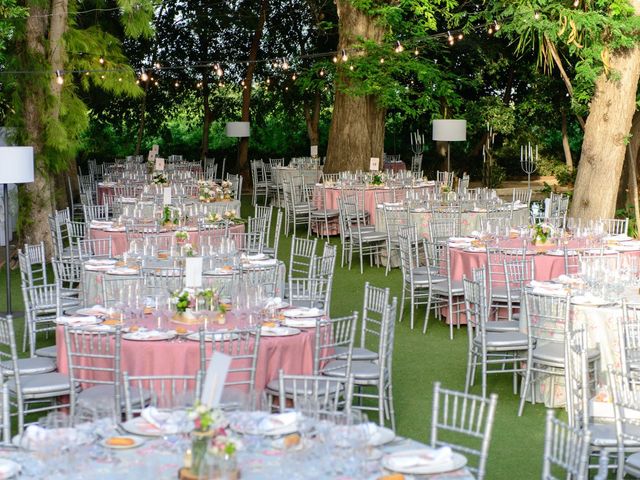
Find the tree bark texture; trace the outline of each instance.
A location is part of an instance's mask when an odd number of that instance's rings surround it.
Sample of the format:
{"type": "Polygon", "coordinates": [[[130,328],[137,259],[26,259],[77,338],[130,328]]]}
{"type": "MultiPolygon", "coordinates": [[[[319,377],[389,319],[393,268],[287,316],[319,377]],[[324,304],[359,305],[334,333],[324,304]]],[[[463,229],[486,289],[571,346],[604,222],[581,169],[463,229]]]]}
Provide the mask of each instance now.
{"type": "MultiPolygon", "coordinates": [[[[638,83],[640,76],[640,46],[632,49],[617,52],[611,56],[611,69],[618,74],[618,78],[608,78],[603,73],[597,81],[595,93],[591,102],[590,111],[585,127],[585,131],[573,200],[570,213],[572,217],[589,219],[610,218],[614,216],[619,183],[627,148],[626,144],[636,106],[635,102],[638,83]]],[[[640,15],[640,0],[632,0],[631,3],[635,9],[636,15],[640,15]]]]}
{"type": "Polygon", "coordinates": [[[319,124],[321,104],[321,98],[320,93],[315,93],[312,100],[304,104],[304,113],[308,136],[311,145],[319,145],[319,124]]]}
{"type": "MultiPolygon", "coordinates": [[[[35,175],[34,182],[26,184],[20,186],[20,201],[19,212],[20,240],[30,244],[44,242],[48,258],[52,253],[52,244],[48,224],[48,216],[53,212],[52,195],[52,178],[49,173],[42,154],[44,145],[44,120],[46,112],[46,99],[49,94],[43,86],[42,79],[26,77],[21,83],[23,103],[24,144],[33,146],[35,158],[35,175]]],[[[29,16],[26,20],[24,44],[18,47],[23,49],[24,61],[29,63],[34,57],[43,61],[47,56],[46,47],[49,9],[42,6],[41,2],[33,2],[29,7],[29,16]]]]}
{"type": "Polygon", "coordinates": [[[573,163],[568,134],[567,121],[567,117],[566,113],[563,108],[561,111],[561,125],[562,143],[566,166],[571,170],[573,170],[573,163]]]}
{"type": "MultiPolygon", "coordinates": [[[[255,70],[257,57],[266,19],[268,4],[268,0],[262,0],[258,21],[251,44],[246,74],[244,80],[244,87],[242,93],[242,111],[241,120],[244,122],[250,122],[250,107],[253,77],[255,70]]],[[[249,140],[248,136],[240,139],[238,150],[238,168],[240,173],[247,171],[249,140]]]]}
{"type": "MultiPolygon", "coordinates": [[[[368,170],[370,157],[378,157],[382,161],[384,150],[385,118],[386,110],[379,105],[374,95],[358,96],[350,96],[336,88],[333,113],[329,134],[325,172],[336,172],[350,170],[368,170]]],[[[355,8],[349,0],[336,0],[339,23],[339,33],[338,52],[342,49],[349,50],[362,38],[380,43],[385,33],[384,28],[372,17],[355,8]]],[[[339,66],[338,74],[340,78],[337,84],[348,84],[348,80],[339,66]]]]}
{"type": "Polygon", "coordinates": [[[144,92],[142,96],[142,100],[140,110],[140,115],[139,126],[137,134],[137,139],[136,143],[135,156],[140,154],[141,145],[144,133],[145,126],[146,110],[147,91],[148,89],[149,81],[146,81],[144,87],[144,92]]]}

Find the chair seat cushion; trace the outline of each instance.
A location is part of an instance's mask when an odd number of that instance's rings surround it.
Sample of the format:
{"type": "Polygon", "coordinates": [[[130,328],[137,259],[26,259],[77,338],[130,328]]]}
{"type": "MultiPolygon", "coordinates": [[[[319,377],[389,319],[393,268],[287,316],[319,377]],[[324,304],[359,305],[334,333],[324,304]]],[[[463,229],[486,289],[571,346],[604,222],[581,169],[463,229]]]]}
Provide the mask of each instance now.
{"type": "MultiPolygon", "coordinates": [[[[373,361],[378,359],[378,354],[375,352],[365,348],[354,347],[352,353],[352,361],[373,361]]],[[[347,347],[336,347],[335,350],[335,354],[337,354],[338,358],[346,360],[347,356],[347,347]]]]}
{"type": "MultiPolygon", "coordinates": [[[[589,430],[591,433],[591,444],[600,447],[617,447],[617,437],[615,423],[593,423],[589,425],[589,430]]],[[[627,428],[630,433],[640,436],[640,428],[633,426],[628,426],[627,428]]],[[[639,442],[633,442],[628,439],[625,439],[624,446],[640,446],[639,442]]]]}
{"type": "Polygon", "coordinates": [[[518,332],[520,328],[519,322],[514,320],[503,320],[505,321],[499,320],[501,321],[490,321],[486,322],[485,327],[486,332],[508,332],[518,332]]]}
{"type": "Polygon", "coordinates": [[[462,285],[462,281],[455,280],[451,282],[451,289],[447,282],[439,282],[433,285],[432,290],[438,293],[447,293],[450,291],[453,296],[460,296],[464,294],[464,291],[462,285]]]}
{"type": "MultiPolygon", "coordinates": [[[[379,366],[373,362],[365,361],[358,361],[356,362],[352,362],[351,371],[355,381],[362,380],[364,381],[375,380],[379,378],[379,366]]],[[[345,360],[331,360],[323,369],[322,374],[329,377],[333,377],[344,378],[346,373],[347,363],[345,360]]]]}
{"type": "Polygon", "coordinates": [[[39,348],[35,350],[35,355],[39,357],[41,357],[52,358],[57,359],[57,348],[56,344],[51,346],[39,348]]]}
{"type": "MultiPolygon", "coordinates": [[[[528,348],[528,340],[527,335],[519,332],[510,332],[506,331],[504,332],[486,332],[486,345],[488,350],[497,349],[503,350],[514,349],[520,350],[528,348]]],[[[481,337],[477,335],[473,342],[477,345],[481,345],[481,337]]]]}
{"type": "MultiPolygon", "coordinates": [[[[559,342],[540,342],[539,340],[538,344],[533,351],[533,360],[537,362],[546,364],[550,366],[564,367],[565,359],[564,344],[559,342]]],[[[599,350],[595,349],[589,349],[587,353],[589,362],[599,357],[599,350]]]]}
{"type": "MultiPolygon", "coordinates": [[[[318,386],[319,391],[324,393],[326,391],[331,392],[335,392],[338,388],[336,384],[332,382],[327,388],[327,384],[320,382],[319,381],[318,386]]],[[[289,396],[293,395],[294,390],[293,386],[294,384],[293,380],[285,380],[284,385],[285,395],[289,396]]],[[[276,378],[268,383],[267,390],[274,392],[279,393],[279,379],[276,378]]],[[[296,392],[299,396],[299,394],[303,393],[302,382],[298,382],[296,392]]],[[[313,392],[310,386],[305,393],[310,396],[313,392]]],[[[310,385],[313,385],[313,382],[309,382],[310,385]]]]}
{"type": "MultiPolygon", "coordinates": [[[[42,357],[33,357],[29,358],[22,358],[18,360],[18,368],[21,375],[27,375],[40,374],[52,372],[56,369],[56,364],[54,359],[42,357]]],[[[1,362],[0,365],[4,374],[9,376],[14,374],[13,367],[13,362],[10,360],[1,362]]]]}
{"type": "MultiPolygon", "coordinates": [[[[70,384],[68,376],[57,372],[34,375],[25,375],[20,377],[22,393],[25,397],[34,398],[44,398],[54,396],[70,394],[70,384]]],[[[15,378],[11,378],[8,382],[8,387],[11,392],[16,392],[15,378]]]]}
{"type": "Polygon", "coordinates": [[[627,457],[625,463],[625,470],[632,475],[636,475],[640,474],[640,452],[636,452],[627,457]]]}
{"type": "Polygon", "coordinates": [[[330,217],[338,217],[340,212],[336,209],[327,209],[325,210],[320,210],[312,211],[311,213],[312,217],[319,217],[324,218],[325,216],[330,217]]]}

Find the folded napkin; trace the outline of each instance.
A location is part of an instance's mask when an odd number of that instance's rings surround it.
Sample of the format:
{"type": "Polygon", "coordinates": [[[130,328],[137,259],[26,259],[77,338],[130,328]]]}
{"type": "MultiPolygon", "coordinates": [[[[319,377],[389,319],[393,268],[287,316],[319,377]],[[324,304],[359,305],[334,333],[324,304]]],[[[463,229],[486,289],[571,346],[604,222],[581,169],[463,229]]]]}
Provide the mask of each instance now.
{"type": "Polygon", "coordinates": [[[287,427],[293,426],[297,423],[299,414],[296,412],[287,412],[285,413],[269,415],[260,421],[258,425],[259,431],[263,433],[268,433],[285,429],[287,427]]]}
{"type": "Polygon", "coordinates": [[[429,449],[420,450],[404,453],[401,452],[389,455],[387,459],[387,466],[393,470],[404,470],[413,468],[428,467],[447,463],[452,461],[452,451],[448,446],[433,450],[429,449]]]}
{"type": "Polygon", "coordinates": [[[250,263],[254,265],[264,265],[264,266],[277,264],[278,260],[276,259],[260,259],[258,260],[250,260],[250,263]]]}
{"type": "Polygon", "coordinates": [[[250,261],[261,260],[263,260],[267,259],[267,255],[262,253],[257,253],[259,254],[254,254],[246,255],[245,258],[250,261]]]}
{"type": "Polygon", "coordinates": [[[72,326],[87,325],[99,323],[99,321],[96,316],[90,315],[85,316],[61,316],[56,319],[56,323],[62,325],[68,325],[72,326]]]}
{"type": "Polygon", "coordinates": [[[186,411],[182,410],[168,411],[170,410],[160,410],[152,406],[146,408],[141,411],[141,416],[146,422],[162,431],[164,434],[175,434],[185,430],[187,428],[186,421],[188,419],[188,415],[186,411]]]}
{"type": "Polygon", "coordinates": [[[139,273],[137,269],[135,269],[127,267],[120,267],[118,268],[112,269],[107,271],[106,273],[108,274],[123,275],[134,275],[139,273]]]}
{"type": "Polygon", "coordinates": [[[268,299],[265,304],[265,308],[272,308],[280,306],[282,304],[282,300],[281,297],[274,297],[269,299],[268,299]]]}
{"type": "Polygon", "coordinates": [[[71,446],[80,445],[90,442],[93,437],[87,433],[74,428],[56,428],[46,429],[36,425],[31,425],[26,428],[24,432],[20,437],[19,443],[22,448],[29,449],[49,448],[54,444],[63,444],[71,446]]]}
{"type": "Polygon", "coordinates": [[[145,340],[165,335],[167,332],[156,330],[145,330],[141,329],[134,332],[127,333],[127,338],[138,340],[145,340]]]}
{"type": "Polygon", "coordinates": [[[290,317],[295,318],[300,317],[304,318],[305,317],[316,317],[320,316],[324,314],[323,310],[316,308],[292,308],[284,312],[285,317],[290,317]]]}

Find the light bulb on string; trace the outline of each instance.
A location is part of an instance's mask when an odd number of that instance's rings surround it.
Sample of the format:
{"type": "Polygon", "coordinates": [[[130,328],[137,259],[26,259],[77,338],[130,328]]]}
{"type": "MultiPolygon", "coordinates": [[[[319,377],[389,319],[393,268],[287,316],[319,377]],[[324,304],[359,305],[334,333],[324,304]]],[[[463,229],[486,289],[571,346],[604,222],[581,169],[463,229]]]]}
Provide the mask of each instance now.
{"type": "Polygon", "coordinates": [[[416,48],[414,51],[414,55],[417,56],[419,55],[419,50],[416,48]]]}
{"type": "Polygon", "coordinates": [[[345,49],[342,49],[342,53],[341,57],[343,62],[347,62],[348,58],[348,57],[347,53],[345,49]]]}
{"type": "Polygon", "coordinates": [[[462,40],[464,37],[463,33],[459,33],[457,38],[458,40],[462,40]]]}
{"type": "Polygon", "coordinates": [[[573,5],[574,7],[578,7],[580,3],[579,0],[574,0],[573,5]]]}
{"type": "Polygon", "coordinates": [[[156,69],[160,69],[161,67],[160,63],[156,62],[154,65],[154,66],[156,69]]]}
{"type": "Polygon", "coordinates": [[[351,64],[349,68],[352,72],[354,70],[354,66],[352,65],[351,64]]]}
{"type": "Polygon", "coordinates": [[[245,80],[242,80],[241,83],[242,86],[245,86],[245,80]]]}
{"type": "Polygon", "coordinates": [[[118,79],[118,82],[122,82],[122,78],[120,76],[118,79]]]}
{"type": "Polygon", "coordinates": [[[383,64],[384,64],[385,60],[384,57],[381,57],[380,59],[380,63],[383,64]]]}
{"type": "Polygon", "coordinates": [[[100,79],[101,78],[103,81],[105,79],[105,75],[101,75],[100,79]]]}
{"type": "Polygon", "coordinates": [[[395,51],[396,53],[400,53],[404,51],[404,48],[399,40],[396,43],[395,51]]]}
{"type": "Polygon", "coordinates": [[[60,70],[56,70],[55,75],[56,73],[56,82],[58,85],[62,85],[64,83],[64,79],[62,74],[60,70]]]}
{"type": "Polygon", "coordinates": [[[267,78],[266,80],[266,84],[269,85],[270,85],[271,81],[270,78],[267,78]]]}
{"type": "Polygon", "coordinates": [[[90,72],[88,71],[84,73],[86,74],[84,75],[89,76],[90,74],[90,72]]]}
{"type": "Polygon", "coordinates": [[[222,81],[218,83],[218,85],[220,88],[224,87],[224,81],[223,83],[222,81]]]}
{"type": "Polygon", "coordinates": [[[534,14],[534,18],[535,20],[539,20],[540,18],[540,13],[536,11],[534,14]]]}
{"type": "Polygon", "coordinates": [[[103,64],[104,66],[105,60],[101,55],[99,58],[99,62],[102,66],[103,64]]]}
{"type": "Polygon", "coordinates": [[[321,69],[319,73],[320,76],[323,77],[324,77],[325,73],[324,69],[321,69]]]}
{"type": "Polygon", "coordinates": [[[297,77],[298,76],[294,73],[292,76],[292,80],[295,81],[297,77]]]}
{"type": "Polygon", "coordinates": [[[337,63],[338,59],[337,56],[333,56],[332,61],[335,63],[337,63]]]}
{"type": "Polygon", "coordinates": [[[494,33],[493,26],[489,26],[488,29],[488,34],[491,35],[494,33]]]}
{"type": "Polygon", "coordinates": [[[454,41],[454,37],[453,36],[450,32],[451,31],[447,31],[447,36],[448,34],[447,38],[450,43],[452,43],[454,41]]]}
{"type": "Polygon", "coordinates": [[[215,70],[216,74],[218,77],[222,77],[223,75],[223,71],[219,63],[215,65],[215,70]]]}
{"type": "Polygon", "coordinates": [[[142,68],[141,71],[140,79],[145,82],[149,79],[149,77],[146,72],[144,68],[142,68]]]}
{"type": "Polygon", "coordinates": [[[287,70],[288,70],[290,66],[286,58],[283,58],[282,63],[282,69],[286,71],[287,70]]]}
{"type": "Polygon", "coordinates": [[[494,20],[494,28],[496,32],[500,30],[501,26],[497,21],[498,20],[494,20]]]}
{"type": "Polygon", "coordinates": [[[285,91],[288,91],[289,89],[289,88],[287,85],[285,88],[285,91]]]}
{"type": "Polygon", "coordinates": [[[177,88],[179,87],[179,82],[176,81],[174,84],[174,87],[177,88]]]}

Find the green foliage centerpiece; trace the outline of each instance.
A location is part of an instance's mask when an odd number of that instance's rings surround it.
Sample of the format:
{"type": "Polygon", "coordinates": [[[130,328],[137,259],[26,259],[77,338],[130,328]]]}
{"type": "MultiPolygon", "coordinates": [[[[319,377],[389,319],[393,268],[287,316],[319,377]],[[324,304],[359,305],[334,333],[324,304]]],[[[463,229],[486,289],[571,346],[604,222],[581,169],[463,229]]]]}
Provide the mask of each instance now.
{"type": "Polygon", "coordinates": [[[239,441],[231,437],[228,433],[226,428],[227,422],[221,410],[217,409],[213,409],[203,404],[197,403],[189,412],[189,417],[193,422],[194,428],[191,435],[191,460],[189,465],[191,472],[199,477],[201,475],[207,454],[213,455],[226,461],[233,460],[235,465],[235,454],[239,446],[239,441]]]}
{"type": "Polygon", "coordinates": [[[532,243],[535,245],[546,245],[553,236],[555,231],[552,225],[544,222],[540,222],[535,224],[532,228],[532,243]]]}

